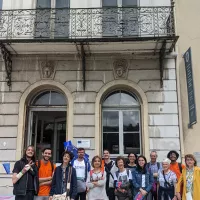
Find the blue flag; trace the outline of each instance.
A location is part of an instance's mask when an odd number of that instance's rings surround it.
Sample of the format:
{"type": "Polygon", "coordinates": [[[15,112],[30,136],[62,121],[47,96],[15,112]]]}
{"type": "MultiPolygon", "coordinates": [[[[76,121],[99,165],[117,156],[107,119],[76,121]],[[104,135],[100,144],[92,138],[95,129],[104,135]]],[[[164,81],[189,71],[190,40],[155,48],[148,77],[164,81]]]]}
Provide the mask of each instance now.
{"type": "Polygon", "coordinates": [[[2,164],[7,174],[10,174],[10,163],[4,163],[2,164]]]}
{"type": "MultiPolygon", "coordinates": [[[[73,152],[74,157],[77,158],[78,156],[78,152],[77,147],[74,146],[71,141],[66,141],[68,142],[64,142],[64,149],[71,152],[72,154],[73,152]]],[[[87,160],[89,160],[89,155],[85,153],[84,159],[85,158],[87,160]]]]}

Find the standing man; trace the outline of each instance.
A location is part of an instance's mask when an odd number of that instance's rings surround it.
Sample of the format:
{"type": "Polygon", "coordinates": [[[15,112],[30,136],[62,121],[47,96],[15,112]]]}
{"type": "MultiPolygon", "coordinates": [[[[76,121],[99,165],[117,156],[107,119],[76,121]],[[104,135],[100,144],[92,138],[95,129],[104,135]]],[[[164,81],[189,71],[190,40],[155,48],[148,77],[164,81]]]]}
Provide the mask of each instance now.
{"type": "Polygon", "coordinates": [[[109,199],[110,200],[115,200],[115,196],[114,191],[115,190],[114,185],[114,175],[117,170],[118,172],[118,169],[115,164],[115,161],[111,160],[110,158],[110,154],[109,150],[105,149],[103,152],[104,161],[104,165],[107,177],[106,178],[106,192],[109,199]]]}
{"type": "Polygon", "coordinates": [[[151,194],[152,200],[157,200],[157,182],[158,172],[161,168],[162,166],[158,161],[157,163],[157,158],[158,156],[156,151],[152,151],[150,154],[150,161],[151,162],[147,163],[147,167],[148,171],[152,173],[154,178],[153,187],[152,185],[151,194]]]}
{"type": "Polygon", "coordinates": [[[79,200],[80,197],[80,200],[86,200],[86,185],[87,175],[90,170],[90,165],[89,160],[88,160],[84,158],[85,154],[85,149],[83,148],[78,148],[78,158],[73,159],[71,163],[74,168],[76,169],[77,181],[77,193],[78,193],[75,199],[75,200],[79,200]]]}
{"type": "Polygon", "coordinates": [[[16,162],[14,166],[12,180],[14,188],[13,193],[15,196],[15,200],[32,200],[34,199],[34,195],[37,195],[39,183],[37,173],[37,168],[35,164],[35,151],[33,146],[28,146],[23,156],[20,160],[16,162]]]}
{"type": "Polygon", "coordinates": [[[54,170],[56,167],[50,159],[52,155],[52,151],[50,148],[46,148],[42,150],[42,159],[37,162],[38,171],[39,179],[39,190],[38,197],[35,198],[35,200],[47,200],[49,199],[49,195],[51,187],[52,179],[54,171],[54,170]]]}
{"type": "Polygon", "coordinates": [[[182,169],[186,168],[184,167],[186,166],[182,164],[177,162],[178,157],[179,159],[179,154],[175,151],[173,150],[171,151],[167,154],[167,158],[171,160],[170,169],[171,170],[176,174],[178,181],[182,173],[182,169]]]}

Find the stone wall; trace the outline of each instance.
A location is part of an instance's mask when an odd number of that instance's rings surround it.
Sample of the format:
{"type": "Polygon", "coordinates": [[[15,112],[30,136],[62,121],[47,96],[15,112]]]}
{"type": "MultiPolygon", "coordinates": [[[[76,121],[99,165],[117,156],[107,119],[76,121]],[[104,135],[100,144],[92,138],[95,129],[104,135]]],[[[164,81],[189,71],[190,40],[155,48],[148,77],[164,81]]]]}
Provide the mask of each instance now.
{"type": "MultiPolygon", "coordinates": [[[[0,186],[0,194],[12,194],[12,187],[10,175],[6,175],[1,163],[6,162],[11,162],[12,167],[15,159],[17,136],[19,105],[20,98],[24,91],[33,84],[41,80],[40,62],[46,60],[51,61],[55,61],[55,68],[54,80],[66,86],[72,93],[74,104],[73,111],[74,115],[73,126],[73,133],[74,141],[80,138],[86,138],[91,139],[91,150],[88,151],[91,156],[93,156],[95,147],[94,143],[95,137],[95,102],[98,91],[107,83],[114,80],[113,69],[113,62],[118,58],[113,56],[106,57],[93,55],[87,58],[86,65],[86,87],[84,92],[82,81],[82,72],[80,62],[76,56],[73,57],[51,56],[44,57],[40,56],[18,56],[13,58],[12,86],[10,91],[5,80],[6,74],[4,64],[0,59],[0,149],[0,172],[2,180],[0,186]],[[6,185],[10,187],[1,187],[6,185]]],[[[160,87],[160,82],[159,59],[138,59],[127,57],[129,69],[127,79],[138,84],[145,93],[148,99],[149,131],[149,138],[150,150],[157,150],[160,160],[165,157],[168,151],[172,149],[180,151],[178,114],[177,103],[176,80],[175,62],[174,59],[165,59],[165,64],[163,88],[160,87]]]]}

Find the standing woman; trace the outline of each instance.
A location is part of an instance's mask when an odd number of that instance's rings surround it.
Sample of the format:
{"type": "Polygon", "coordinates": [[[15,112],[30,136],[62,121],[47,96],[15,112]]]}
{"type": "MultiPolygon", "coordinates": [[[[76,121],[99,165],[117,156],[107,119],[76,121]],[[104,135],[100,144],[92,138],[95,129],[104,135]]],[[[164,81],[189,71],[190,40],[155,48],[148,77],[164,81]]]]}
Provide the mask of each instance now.
{"type": "Polygon", "coordinates": [[[136,166],[137,162],[136,164],[137,160],[137,155],[134,153],[129,153],[128,156],[128,162],[127,162],[125,167],[129,169],[129,171],[130,169],[132,173],[133,169],[136,169],[137,164],[136,166]]]}
{"type": "Polygon", "coordinates": [[[108,198],[106,194],[106,187],[105,189],[106,181],[106,173],[102,167],[102,161],[101,157],[97,156],[96,156],[94,157],[93,157],[91,165],[92,165],[93,169],[94,170],[90,170],[90,171],[88,174],[87,180],[88,196],[88,200],[108,200],[108,198]]]}
{"type": "Polygon", "coordinates": [[[12,180],[14,188],[13,193],[15,196],[15,200],[33,200],[35,195],[37,195],[39,186],[39,183],[37,167],[35,164],[35,151],[34,147],[30,145],[30,146],[27,147],[23,156],[20,160],[16,162],[14,166],[12,180]]]}
{"type": "Polygon", "coordinates": [[[186,168],[184,170],[183,168],[182,174],[178,182],[176,190],[177,193],[176,194],[178,200],[180,200],[182,194],[182,200],[199,200],[200,198],[200,168],[198,167],[197,166],[197,162],[195,157],[191,154],[187,154],[185,157],[186,168]],[[182,190],[183,192],[184,193],[180,194],[182,190]]]}
{"type": "Polygon", "coordinates": [[[138,164],[135,170],[133,170],[132,175],[132,181],[134,189],[133,194],[134,194],[134,198],[138,195],[144,196],[142,197],[145,199],[149,198],[148,197],[148,195],[152,187],[154,181],[153,174],[146,169],[146,167],[147,161],[145,157],[141,155],[141,156],[138,157],[138,164]]]}
{"type": "Polygon", "coordinates": [[[73,158],[73,154],[72,153],[68,151],[64,151],[62,155],[63,159],[63,161],[61,165],[57,167],[56,167],[53,178],[51,187],[49,200],[52,200],[53,196],[54,195],[58,195],[66,193],[70,198],[72,200],[74,200],[77,194],[77,186],[76,169],[71,166],[70,162],[73,158]],[[70,183],[70,188],[68,185],[68,180],[71,180],[70,183]],[[68,175],[69,177],[70,175],[72,176],[68,179],[68,175]]]}
{"type": "Polygon", "coordinates": [[[160,170],[158,174],[158,181],[157,185],[158,189],[158,199],[161,200],[176,200],[175,190],[176,186],[177,180],[176,174],[172,171],[170,169],[170,165],[171,161],[167,158],[163,160],[162,165],[163,170],[160,170]]]}
{"type": "Polygon", "coordinates": [[[115,195],[117,196],[118,200],[128,200],[132,199],[132,193],[131,189],[132,175],[130,170],[125,168],[125,161],[124,157],[120,156],[116,158],[116,166],[118,167],[118,171],[116,173],[115,171],[114,177],[115,195]]]}

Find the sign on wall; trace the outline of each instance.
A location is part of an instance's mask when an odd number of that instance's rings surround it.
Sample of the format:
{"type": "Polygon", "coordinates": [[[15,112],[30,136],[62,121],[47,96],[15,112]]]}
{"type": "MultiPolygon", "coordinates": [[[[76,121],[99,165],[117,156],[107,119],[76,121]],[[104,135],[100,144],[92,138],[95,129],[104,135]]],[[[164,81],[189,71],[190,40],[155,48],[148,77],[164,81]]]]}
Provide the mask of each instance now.
{"type": "Polygon", "coordinates": [[[191,46],[185,53],[183,57],[184,57],[186,73],[187,88],[188,94],[188,99],[189,117],[189,127],[190,127],[197,122],[196,111],[195,97],[194,90],[193,76],[192,67],[191,49],[191,46]]]}

